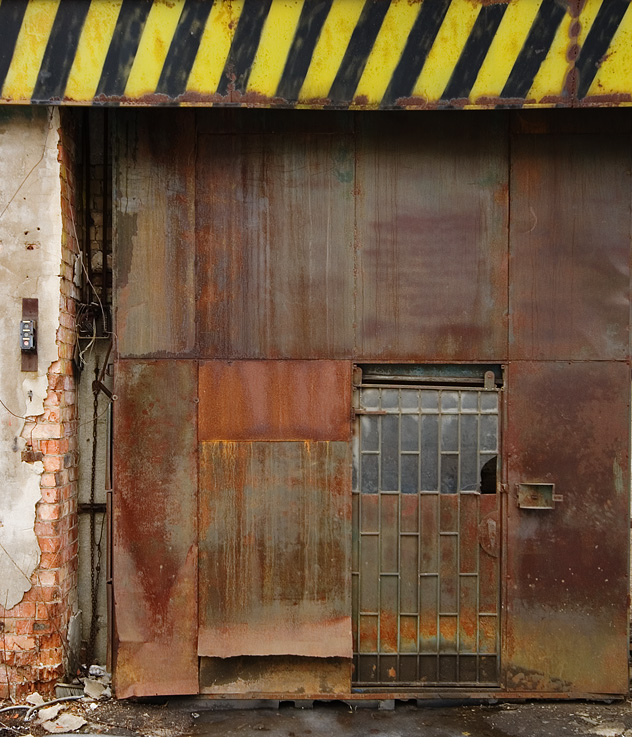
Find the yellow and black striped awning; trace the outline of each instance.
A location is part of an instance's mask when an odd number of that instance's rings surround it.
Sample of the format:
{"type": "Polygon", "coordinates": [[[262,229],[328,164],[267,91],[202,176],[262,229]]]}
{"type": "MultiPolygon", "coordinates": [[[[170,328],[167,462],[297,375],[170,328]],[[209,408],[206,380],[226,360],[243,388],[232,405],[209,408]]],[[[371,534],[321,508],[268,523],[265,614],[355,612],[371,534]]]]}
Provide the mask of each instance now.
{"type": "Polygon", "coordinates": [[[630,0],[0,0],[0,81],[2,102],[27,104],[38,103],[160,105],[169,104],[365,108],[604,106],[632,104],[632,9],[630,0]]]}

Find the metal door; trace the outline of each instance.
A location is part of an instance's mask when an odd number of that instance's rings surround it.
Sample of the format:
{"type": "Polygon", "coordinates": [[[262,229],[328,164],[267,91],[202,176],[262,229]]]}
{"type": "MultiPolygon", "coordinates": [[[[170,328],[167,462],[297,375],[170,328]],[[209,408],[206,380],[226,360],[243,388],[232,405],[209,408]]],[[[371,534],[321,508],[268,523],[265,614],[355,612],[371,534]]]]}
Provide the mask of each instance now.
{"type": "Polygon", "coordinates": [[[499,448],[499,392],[496,388],[423,386],[363,383],[357,388],[353,494],[353,618],[355,681],[356,686],[499,685],[499,499],[497,479],[499,448]]]}

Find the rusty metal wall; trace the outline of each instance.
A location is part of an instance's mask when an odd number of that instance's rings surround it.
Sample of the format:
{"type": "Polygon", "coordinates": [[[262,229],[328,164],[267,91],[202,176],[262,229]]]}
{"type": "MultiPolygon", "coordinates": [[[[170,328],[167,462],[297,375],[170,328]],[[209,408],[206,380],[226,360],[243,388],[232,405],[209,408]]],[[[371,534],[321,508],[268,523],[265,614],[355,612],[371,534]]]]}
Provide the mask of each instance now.
{"type": "Polygon", "coordinates": [[[511,145],[511,194],[510,266],[511,270],[509,356],[513,359],[623,360],[628,356],[630,311],[630,208],[632,201],[632,148],[629,116],[586,118],[596,135],[591,135],[566,116],[558,121],[552,116],[523,116],[515,119],[511,145]]]}
{"type": "Polygon", "coordinates": [[[304,133],[313,123],[281,114],[267,117],[267,132],[241,127],[239,135],[218,135],[217,124],[204,126],[210,116],[200,116],[196,187],[196,233],[198,253],[198,343],[201,356],[212,358],[356,358],[360,360],[504,360],[507,352],[507,220],[508,216],[507,115],[492,115],[470,121],[465,132],[453,115],[437,113],[431,118],[382,115],[371,118],[330,118],[330,132],[304,133]],[[398,136],[388,135],[397,126],[398,136]]]}
{"type": "Polygon", "coordinates": [[[179,111],[176,119],[170,111],[125,111],[116,117],[114,152],[114,196],[116,200],[113,222],[116,247],[114,258],[114,278],[116,283],[117,347],[121,356],[185,356],[195,350],[195,168],[195,117],[193,111],[179,111]]]}
{"type": "Polygon", "coordinates": [[[460,361],[477,360],[502,361],[506,356],[508,179],[507,162],[507,116],[494,114],[468,120],[466,127],[451,114],[437,114],[404,118],[393,114],[358,118],[356,185],[357,196],[356,211],[358,284],[356,302],[356,355],[359,360],[460,361]]]}
{"type": "Polygon", "coordinates": [[[200,444],[200,602],[198,654],[225,658],[243,655],[291,655],[351,658],[351,605],[350,566],[351,470],[350,445],[345,442],[304,442],[226,442],[200,444]]]}
{"type": "Polygon", "coordinates": [[[114,413],[115,452],[114,460],[113,529],[113,562],[115,621],[114,683],[118,697],[198,693],[197,635],[197,466],[196,423],[197,368],[195,362],[166,360],[158,361],[120,361],[116,363],[115,384],[117,395],[114,413]]]}
{"type": "Polygon", "coordinates": [[[198,341],[201,355],[211,358],[350,358],[353,348],[354,198],[354,137],[335,128],[329,133],[304,133],[299,118],[290,122],[285,117],[282,134],[245,131],[239,135],[217,135],[212,126],[200,130],[197,153],[196,200],[196,233],[198,253],[198,341]]]}
{"type": "Polygon", "coordinates": [[[345,361],[202,361],[199,370],[199,438],[201,442],[213,440],[269,440],[314,440],[349,441],[351,425],[351,363],[345,361]]]}
{"type": "Polygon", "coordinates": [[[506,602],[504,667],[507,690],[549,693],[626,693],[628,688],[628,556],[630,477],[629,468],[630,400],[630,370],[627,362],[512,362],[507,372],[508,406],[506,437],[506,457],[508,490],[506,540],[506,602]],[[555,483],[555,492],[564,498],[551,509],[524,509],[517,507],[517,483],[555,483]]]}
{"type": "Polygon", "coordinates": [[[501,467],[509,488],[505,503],[503,687],[515,694],[625,693],[623,664],[627,651],[627,594],[629,393],[629,312],[630,114],[583,111],[545,115],[494,113],[471,117],[415,116],[267,112],[244,117],[229,111],[134,113],[118,115],[115,163],[115,219],[118,358],[116,394],[115,589],[118,632],[116,675],[120,695],[196,691],[198,654],[202,657],[207,689],[227,692],[243,672],[252,674],[252,694],[276,668],[251,661],[217,670],[216,658],[283,656],[341,658],[334,674],[321,662],[328,683],[349,683],[350,631],[350,507],[349,390],[351,361],[507,363],[507,446],[501,467]],[[517,509],[514,485],[542,479],[558,483],[566,500],[550,512],[517,509]],[[200,465],[200,640],[195,617],[197,579],[185,557],[197,545],[196,466],[200,465]],[[182,594],[158,606],[159,624],[149,603],[162,597],[161,564],[183,583],[182,594]],[[169,686],[155,674],[167,657],[182,677],[169,686]],[[140,536],[134,524],[142,511],[152,522],[140,536]],[[155,532],[177,545],[173,550],[152,537],[155,532]]]}

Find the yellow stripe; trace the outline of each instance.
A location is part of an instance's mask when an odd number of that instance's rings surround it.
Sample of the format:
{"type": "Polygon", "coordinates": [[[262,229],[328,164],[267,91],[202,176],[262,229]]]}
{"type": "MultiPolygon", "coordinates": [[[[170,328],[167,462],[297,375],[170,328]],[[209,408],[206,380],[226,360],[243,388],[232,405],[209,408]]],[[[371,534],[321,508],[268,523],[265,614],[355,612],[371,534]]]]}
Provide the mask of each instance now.
{"type": "Polygon", "coordinates": [[[439,100],[444,91],[456,64],[459,58],[482,6],[469,0],[454,0],[451,4],[422,70],[413,91],[413,96],[423,98],[427,100],[439,100]]]}
{"type": "Polygon", "coordinates": [[[566,56],[569,40],[569,32],[572,19],[570,14],[566,13],[559,27],[550,49],[535,78],[532,87],[526,96],[526,100],[533,100],[537,103],[543,98],[549,96],[558,97],[562,92],[569,66],[566,56]]]}
{"type": "Polygon", "coordinates": [[[211,11],[188,82],[187,90],[201,94],[213,94],[217,89],[244,4],[244,0],[216,0],[211,11]]]}
{"type": "MultiPolygon", "coordinates": [[[[485,106],[499,96],[537,16],[543,0],[509,0],[506,11],[470,94],[471,106],[485,106]]],[[[424,0],[392,0],[354,96],[356,106],[377,106],[383,98],[406,45],[410,33],[424,0]]],[[[366,0],[335,0],[323,27],[300,94],[299,107],[319,107],[335,79],[366,0]]],[[[93,99],[113,36],[123,0],[91,0],[65,91],[68,100],[87,103],[93,99]]],[[[440,98],[466,44],[482,6],[481,0],[453,0],[413,91],[414,96],[433,102],[440,98]]],[[[5,101],[30,102],[60,0],[30,0],[2,92],[5,101]]],[[[265,24],[249,80],[248,90],[270,98],[274,97],[289,54],[305,0],[274,0],[265,24]]],[[[124,93],[136,100],[155,91],[186,0],[154,0],[124,93]]],[[[215,0],[190,74],[187,91],[209,96],[217,90],[245,0],[215,0]]],[[[632,2],[595,76],[589,95],[632,94],[632,2]]],[[[560,97],[571,63],[567,56],[572,15],[566,12],[549,51],[527,96],[531,105],[541,106],[553,103],[544,99],[560,97]]],[[[610,0],[583,0],[578,45],[584,44],[601,6],[610,0]]]]}
{"type": "Polygon", "coordinates": [[[151,94],[156,90],[163,66],[181,14],[184,6],[184,0],[154,0],[144,30],[125,89],[125,96],[131,98],[137,98],[147,94],[151,94]]]}
{"type": "Polygon", "coordinates": [[[494,38],[471,91],[470,98],[474,103],[479,97],[498,97],[501,93],[517,58],[524,45],[534,20],[542,4],[542,0],[535,0],[526,3],[513,1],[508,5],[499,28],[494,38]]]}
{"type": "Polygon", "coordinates": [[[311,63],[299,96],[302,101],[313,99],[326,98],[332,85],[343,58],[352,34],[360,16],[364,3],[360,0],[334,0],[314,52],[311,63]]]}
{"type": "Polygon", "coordinates": [[[262,33],[260,42],[249,79],[248,91],[252,91],[272,97],[275,93],[282,75],[303,6],[305,0],[287,0],[287,2],[273,2],[262,33]]]}
{"type": "Polygon", "coordinates": [[[2,91],[2,96],[15,101],[29,101],[33,92],[60,0],[31,0],[28,5],[25,14],[23,23],[19,33],[12,61],[2,91]]]}
{"type": "Polygon", "coordinates": [[[93,0],[90,6],[82,33],[78,44],[77,51],[69,77],[65,93],[65,97],[71,100],[85,102],[89,101],[94,97],[114,31],[123,0],[93,0]]]}
{"type": "Polygon", "coordinates": [[[356,91],[356,99],[363,98],[370,104],[376,105],[382,100],[398,62],[402,54],[412,27],[420,11],[420,5],[404,0],[392,0],[377,38],[356,91]]]}
{"type": "Polygon", "coordinates": [[[632,94],[632,4],[630,4],[614,37],[602,64],[598,70],[587,95],[599,95],[632,94]]]}

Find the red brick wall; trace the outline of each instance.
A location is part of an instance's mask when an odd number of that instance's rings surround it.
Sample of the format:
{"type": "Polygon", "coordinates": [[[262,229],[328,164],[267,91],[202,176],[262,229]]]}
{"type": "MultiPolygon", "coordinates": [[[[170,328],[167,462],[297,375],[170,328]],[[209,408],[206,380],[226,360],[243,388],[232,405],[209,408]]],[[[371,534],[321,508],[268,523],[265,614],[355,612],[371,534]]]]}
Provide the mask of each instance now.
{"type": "Polygon", "coordinates": [[[57,334],[58,358],[48,369],[48,389],[43,415],[27,419],[22,435],[26,442],[30,460],[41,460],[45,468],[40,481],[41,499],[37,504],[35,529],[41,552],[40,564],[31,577],[32,587],[25,595],[21,603],[9,610],[0,609],[0,698],[18,698],[36,689],[42,693],[51,693],[57,680],[63,677],[68,664],[68,625],[77,608],[77,561],[78,539],[77,510],[77,427],[76,392],[72,361],[75,343],[75,318],[78,293],[73,281],[75,258],[79,251],[77,236],[80,220],[77,214],[78,194],[75,187],[76,133],[72,117],[63,114],[58,156],[60,165],[61,187],[62,236],[60,270],[61,279],[59,323],[57,334]]]}

